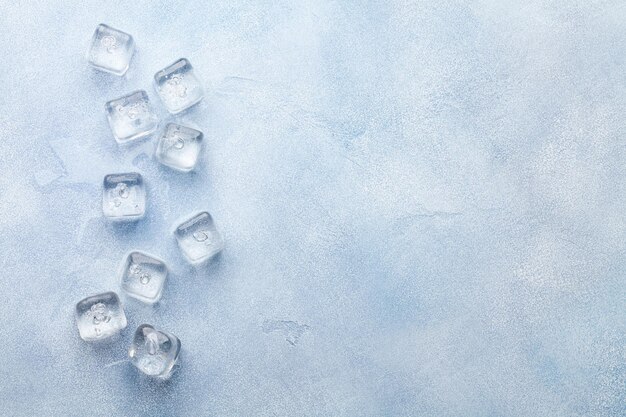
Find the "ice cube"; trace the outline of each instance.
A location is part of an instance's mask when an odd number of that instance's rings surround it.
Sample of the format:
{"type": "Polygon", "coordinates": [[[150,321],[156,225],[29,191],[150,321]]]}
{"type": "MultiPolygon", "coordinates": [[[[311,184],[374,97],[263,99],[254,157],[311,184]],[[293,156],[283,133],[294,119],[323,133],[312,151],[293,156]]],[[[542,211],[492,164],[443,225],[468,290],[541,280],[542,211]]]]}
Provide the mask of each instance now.
{"type": "Polygon", "coordinates": [[[161,297],[168,270],[163,261],[149,254],[138,251],[133,251],[126,256],[123,262],[121,270],[121,287],[128,295],[146,303],[156,303],[161,297]]]}
{"type": "Polygon", "coordinates": [[[191,64],[187,59],[181,58],[165,68],[157,72],[154,77],[154,82],[155,88],[164,104],[170,113],[175,114],[180,112],[192,106],[200,101],[203,97],[203,90],[199,80],[195,75],[191,64]]]}
{"type": "Polygon", "coordinates": [[[105,176],[103,183],[103,192],[102,207],[104,216],[112,220],[129,221],[140,219],[145,214],[146,198],[146,193],[142,176],[138,173],[132,173],[110,174],[105,176]]]}
{"type": "Polygon", "coordinates": [[[169,123],[165,127],[159,138],[156,150],[156,158],[163,164],[169,167],[180,171],[187,172],[194,168],[198,159],[202,144],[203,134],[198,130],[173,123],[169,123]]]}
{"type": "Polygon", "coordinates": [[[112,292],[108,292],[88,297],[77,303],[75,311],[77,325],[81,338],[86,341],[90,341],[103,340],[116,334],[127,326],[127,320],[120,301],[116,293],[112,292]]]}
{"type": "Polygon", "coordinates": [[[166,379],[170,377],[178,360],[181,347],[181,343],[177,337],[167,332],[156,330],[153,326],[146,324],[142,324],[137,328],[131,345],[129,349],[129,356],[132,362],[139,370],[148,375],[159,378],[166,379]]]}
{"type": "Polygon", "coordinates": [[[97,26],[93,35],[90,47],[87,53],[87,60],[91,65],[100,70],[122,76],[127,70],[135,48],[134,41],[131,35],[103,24],[97,26]]]}
{"type": "Polygon", "coordinates": [[[145,137],[153,133],[158,128],[158,118],[151,105],[147,93],[143,90],[137,90],[127,95],[110,101],[106,103],[105,107],[109,124],[115,138],[118,143],[124,143],[145,137]]]}
{"type": "Polygon", "coordinates": [[[215,226],[211,215],[207,212],[200,212],[182,223],[175,229],[174,233],[180,248],[188,261],[193,264],[199,264],[209,259],[218,253],[223,249],[223,241],[221,236],[215,226]]]}

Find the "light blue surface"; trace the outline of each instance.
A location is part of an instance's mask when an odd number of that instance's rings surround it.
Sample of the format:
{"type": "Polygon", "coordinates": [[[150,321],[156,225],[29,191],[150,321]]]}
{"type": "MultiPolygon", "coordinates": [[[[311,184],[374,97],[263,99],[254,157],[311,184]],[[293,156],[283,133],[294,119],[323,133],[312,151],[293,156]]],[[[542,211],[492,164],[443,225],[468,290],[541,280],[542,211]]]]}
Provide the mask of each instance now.
{"type": "Polygon", "coordinates": [[[408,2],[264,1],[4,2],[0,6],[0,256],[1,414],[8,416],[295,416],[623,416],[626,412],[626,209],[626,9],[624,1],[412,1],[408,2]],[[153,73],[181,57],[190,59],[208,94],[200,105],[176,120],[200,127],[207,141],[197,173],[178,174],[155,163],[152,140],[129,148],[118,148],[106,123],[104,102],[136,89],[146,89],[163,117],[166,113],[151,85],[153,73]],[[95,347],[80,340],[73,318],[74,303],[88,294],[118,288],[117,268],[127,250],[144,250],[164,258],[172,271],[161,302],[154,308],[127,300],[128,329],[111,345],[95,347]],[[143,379],[125,358],[134,328],[143,321],[173,333],[183,341],[182,369],[163,385],[143,379]],[[107,172],[141,171],[149,186],[147,217],[133,227],[110,226],[101,216],[101,180],[107,172]],[[186,265],[171,234],[176,220],[202,208],[211,212],[226,239],[226,249],[214,264],[197,271],[186,265]],[[134,35],[138,48],[125,79],[89,69],[84,55],[95,26],[101,21],[134,35]]]}

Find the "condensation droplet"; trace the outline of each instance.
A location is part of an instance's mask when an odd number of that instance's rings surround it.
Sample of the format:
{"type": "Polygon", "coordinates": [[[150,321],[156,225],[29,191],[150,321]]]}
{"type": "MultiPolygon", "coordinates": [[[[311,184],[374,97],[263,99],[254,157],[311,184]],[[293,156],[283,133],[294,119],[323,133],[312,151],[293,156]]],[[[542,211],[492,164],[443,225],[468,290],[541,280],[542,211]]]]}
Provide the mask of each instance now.
{"type": "Polygon", "coordinates": [[[194,232],[193,235],[194,239],[199,242],[203,242],[207,240],[209,237],[209,233],[211,232],[203,231],[196,231],[198,232],[194,232]]]}

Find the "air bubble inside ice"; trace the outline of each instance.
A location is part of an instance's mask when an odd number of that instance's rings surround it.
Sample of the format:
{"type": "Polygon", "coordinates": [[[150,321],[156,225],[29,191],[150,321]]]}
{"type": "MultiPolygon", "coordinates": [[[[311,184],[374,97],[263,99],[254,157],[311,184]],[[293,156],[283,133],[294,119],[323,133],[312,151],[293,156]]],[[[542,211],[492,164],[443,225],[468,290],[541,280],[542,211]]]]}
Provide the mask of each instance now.
{"type": "Polygon", "coordinates": [[[92,320],[95,325],[102,323],[107,323],[111,320],[111,316],[108,314],[108,310],[106,306],[102,303],[98,303],[93,305],[90,309],[90,313],[92,316],[92,320]]]}
{"type": "Polygon", "coordinates": [[[145,285],[148,284],[151,278],[150,274],[145,272],[140,275],[140,282],[145,285]]]}
{"type": "Polygon", "coordinates": [[[179,150],[183,148],[185,146],[185,142],[183,138],[182,138],[176,134],[170,137],[170,146],[174,148],[179,150]]]}
{"type": "Polygon", "coordinates": [[[159,341],[158,336],[154,333],[152,333],[147,335],[145,343],[146,348],[147,352],[151,355],[155,355],[158,353],[159,349],[159,341]]]}
{"type": "Polygon", "coordinates": [[[176,75],[167,81],[168,86],[171,94],[176,96],[182,98],[186,97],[187,93],[187,87],[182,83],[183,77],[179,75],[176,75]]]}
{"type": "Polygon", "coordinates": [[[206,231],[196,231],[198,232],[194,232],[193,235],[194,239],[199,242],[203,242],[207,240],[209,238],[210,234],[210,232],[206,231]]]}
{"type": "Polygon", "coordinates": [[[115,37],[110,35],[106,35],[108,36],[104,36],[101,40],[101,43],[106,49],[108,53],[113,53],[114,51],[117,47],[117,41],[115,37]]]}
{"type": "Polygon", "coordinates": [[[138,117],[140,113],[140,111],[135,105],[128,110],[127,116],[131,119],[134,119],[138,117]]]}
{"type": "Polygon", "coordinates": [[[116,186],[115,190],[118,196],[125,199],[129,197],[130,192],[128,186],[124,183],[120,183],[116,186]]]}

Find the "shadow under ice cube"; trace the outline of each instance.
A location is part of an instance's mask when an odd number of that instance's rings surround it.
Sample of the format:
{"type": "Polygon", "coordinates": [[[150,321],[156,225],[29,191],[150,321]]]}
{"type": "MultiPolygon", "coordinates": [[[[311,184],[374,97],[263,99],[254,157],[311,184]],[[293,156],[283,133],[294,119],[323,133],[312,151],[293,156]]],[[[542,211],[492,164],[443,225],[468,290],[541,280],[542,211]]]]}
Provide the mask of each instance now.
{"type": "Polygon", "coordinates": [[[170,377],[178,360],[181,347],[181,343],[177,337],[167,332],[156,330],[153,326],[146,324],[142,324],[136,330],[133,341],[129,349],[129,356],[133,365],[137,367],[143,373],[150,376],[165,379],[170,377]]]}
{"type": "Polygon", "coordinates": [[[146,194],[142,176],[138,173],[123,173],[119,174],[110,174],[105,176],[103,183],[103,194],[102,205],[103,213],[108,219],[119,221],[132,221],[142,218],[145,212],[146,200],[146,194]]]}
{"type": "Polygon", "coordinates": [[[168,273],[168,269],[163,261],[153,256],[143,252],[137,251],[133,251],[126,256],[122,265],[121,272],[121,287],[126,294],[141,301],[148,303],[156,303],[161,297],[163,288],[168,273]]]}
{"type": "Polygon", "coordinates": [[[173,123],[168,123],[159,137],[156,152],[156,156],[159,162],[171,168],[185,172],[191,171],[196,165],[202,146],[203,135],[201,131],[173,123]]]}
{"type": "Polygon", "coordinates": [[[116,99],[114,99],[106,103],[105,107],[109,124],[115,138],[118,143],[124,143],[145,137],[153,133],[158,128],[158,118],[151,105],[147,93],[142,89],[116,99]]]}
{"type": "Polygon", "coordinates": [[[181,58],[165,68],[157,72],[154,77],[154,82],[155,88],[164,104],[170,113],[175,114],[187,109],[202,100],[203,96],[203,89],[198,79],[195,75],[191,64],[187,59],[181,58]]]}
{"type": "Polygon", "coordinates": [[[94,341],[106,339],[116,334],[127,326],[127,320],[120,301],[116,293],[112,292],[108,292],[88,297],[77,303],[75,311],[77,325],[81,338],[86,341],[94,341]]]}
{"type": "Polygon", "coordinates": [[[117,75],[122,76],[127,70],[135,48],[134,41],[131,35],[103,24],[97,26],[93,35],[89,49],[87,53],[87,59],[90,64],[97,69],[117,75]]]}
{"type": "Polygon", "coordinates": [[[206,261],[218,253],[223,249],[223,240],[220,234],[217,230],[211,216],[208,212],[202,212],[180,224],[175,230],[174,233],[181,251],[189,262],[193,264],[199,264],[206,261]]]}

